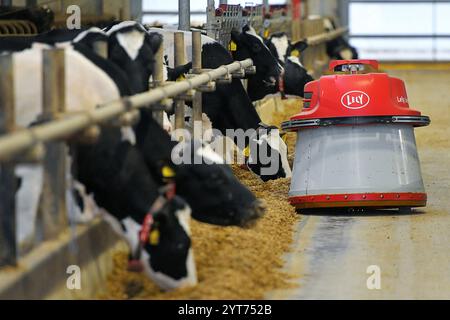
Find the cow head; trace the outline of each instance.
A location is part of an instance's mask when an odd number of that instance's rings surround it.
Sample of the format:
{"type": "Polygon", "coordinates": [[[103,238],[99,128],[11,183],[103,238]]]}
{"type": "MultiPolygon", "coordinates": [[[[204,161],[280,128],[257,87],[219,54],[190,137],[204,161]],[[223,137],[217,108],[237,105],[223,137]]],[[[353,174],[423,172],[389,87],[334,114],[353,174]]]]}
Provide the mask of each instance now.
{"type": "Polygon", "coordinates": [[[130,80],[130,85],[132,86],[134,93],[140,93],[148,90],[150,76],[153,72],[154,68],[154,56],[162,42],[162,36],[155,33],[147,33],[146,29],[138,23],[133,21],[127,21],[116,25],[110,28],[107,32],[109,39],[109,59],[122,68],[128,76],[130,80]]]}
{"type": "Polygon", "coordinates": [[[256,66],[256,74],[250,77],[256,78],[264,83],[267,87],[274,87],[282,71],[282,67],[281,66],[265,44],[263,40],[255,31],[251,26],[245,25],[241,33],[232,30],[231,37],[236,46],[233,52],[233,58],[236,60],[242,60],[250,58],[253,60],[254,66],[256,66]]]}
{"type": "Polygon", "coordinates": [[[282,32],[278,32],[280,33],[275,33],[271,35],[268,39],[265,40],[265,43],[273,55],[278,59],[280,63],[284,64],[284,62],[287,57],[288,51],[289,51],[290,43],[289,39],[286,33],[282,32]]]}
{"type": "Polygon", "coordinates": [[[251,225],[264,214],[265,210],[263,203],[254,196],[234,175],[231,169],[228,165],[223,164],[223,159],[210,148],[194,142],[192,143],[180,144],[177,147],[178,156],[185,152],[193,152],[193,157],[200,157],[205,163],[193,160],[193,163],[200,163],[198,164],[182,164],[177,166],[177,174],[176,179],[177,187],[177,191],[190,205],[192,209],[192,216],[197,220],[211,224],[228,226],[232,225],[244,227],[251,225]]]}
{"type": "MultiPolygon", "coordinates": [[[[271,37],[265,41],[274,56],[278,58],[284,66],[283,80],[284,88],[283,94],[300,96],[303,97],[305,84],[313,80],[313,79],[307,72],[300,60],[300,55],[308,46],[307,41],[300,41],[292,44],[285,33],[278,33],[271,35],[271,37]]],[[[280,90],[281,92],[281,85],[280,90]]]]}
{"type": "Polygon", "coordinates": [[[191,245],[189,222],[190,216],[190,207],[180,198],[176,196],[170,199],[163,197],[158,198],[154,203],[159,207],[152,211],[152,207],[149,214],[141,217],[137,223],[136,218],[128,217],[122,220],[115,228],[120,228],[119,232],[128,243],[130,250],[129,271],[142,272],[164,290],[170,290],[189,285],[195,285],[197,281],[196,272],[191,245]]]}
{"type": "Polygon", "coordinates": [[[275,180],[279,178],[289,178],[293,175],[287,157],[287,146],[281,137],[278,128],[261,124],[261,127],[256,131],[255,135],[251,137],[247,155],[248,156],[247,165],[250,170],[257,175],[264,181],[275,180]]]}
{"type": "Polygon", "coordinates": [[[142,250],[141,255],[141,261],[143,265],[145,273],[164,290],[169,290],[188,285],[195,285],[197,281],[195,265],[191,245],[189,222],[191,210],[184,200],[176,196],[172,199],[167,201],[160,210],[153,215],[153,222],[148,236],[148,240],[142,250]]]}

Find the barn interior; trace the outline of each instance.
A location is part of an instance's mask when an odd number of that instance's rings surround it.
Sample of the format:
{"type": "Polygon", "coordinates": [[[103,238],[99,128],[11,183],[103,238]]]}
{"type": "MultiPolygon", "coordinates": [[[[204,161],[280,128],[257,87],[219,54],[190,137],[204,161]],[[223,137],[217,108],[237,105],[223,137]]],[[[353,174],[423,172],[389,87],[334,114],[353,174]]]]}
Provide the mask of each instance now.
{"type": "MultiPolygon", "coordinates": [[[[450,299],[450,126],[450,0],[259,0],[249,1],[227,0],[0,0],[0,299],[128,300],[255,299],[277,300],[346,299],[383,300],[450,299]],[[157,126],[169,132],[176,143],[188,140],[169,130],[186,129],[196,139],[206,138],[184,120],[204,122],[209,96],[237,80],[249,102],[252,83],[262,69],[258,57],[282,33],[289,41],[286,57],[271,55],[269,64],[283,66],[272,92],[251,100],[261,123],[278,129],[291,172],[268,180],[249,165],[249,147],[233,149],[233,160],[241,154],[245,163],[226,163],[236,179],[260,202],[264,212],[248,225],[210,223],[193,215],[186,221],[191,248],[196,280],[187,279],[185,283],[169,282],[170,289],[144,271],[132,268],[133,250],[112,225],[107,210],[96,204],[91,216],[74,217],[74,201],[69,200],[71,163],[77,153],[66,156],[74,144],[94,146],[102,133],[112,128],[124,130],[143,120],[138,110],[148,110],[157,126]],[[82,31],[93,29],[112,39],[111,29],[125,21],[135,21],[147,34],[166,29],[161,46],[150,55],[153,71],[144,91],[104,98],[93,109],[67,110],[71,87],[64,84],[72,69],[65,53],[82,31]],[[21,124],[18,97],[21,91],[19,53],[57,33],[65,39],[43,44],[38,97],[43,113],[25,128],[21,124]],[[33,215],[23,214],[34,210],[17,195],[24,182],[16,175],[39,168],[42,172],[42,186],[33,215]],[[201,66],[211,57],[202,55],[203,39],[210,39],[227,50],[231,60],[214,67],[201,66]],[[263,45],[241,59],[236,56],[249,32],[263,45]],[[290,91],[290,80],[285,74],[299,72],[309,80],[290,91]],[[193,62],[178,78],[168,80],[165,71],[193,62]],[[168,130],[165,114],[174,116],[168,130]],[[184,104],[193,107],[189,119],[184,104]],[[300,50],[293,44],[305,43],[300,50]]],[[[167,198],[174,180],[172,169],[162,166],[160,197],[167,198]]],[[[102,59],[113,61],[110,40],[94,42],[92,51],[102,59]]],[[[164,233],[152,225],[139,250],[149,243],[155,247],[165,239],[164,233]]],[[[226,193],[222,190],[197,198],[199,203],[226,193]]],[[[134,233],[137,240],[145,228],[148,214],[134,233]]],[[[84,101],[97,94],[94,89],[83,91],[84,101]]],[[[95,84],[96,80],[81,77],[77,81],[95,84]]],[[[219,217],[219,206],[207,214],[219,217]]],[[[116,211],[131,211],[132,203],[116,211]]],[[[248,116],[243,108],[235,118],[248,116]]],[[[240,95],[229,89],[224,96],[240,95]]],[[[162,254],[160,260],[169,259],[170,253],[162,254]]],[[[202,182],[218,179],[204,176],[202,182]]],[[[84,202],[81,214],[89,206],[84,202]]]]}

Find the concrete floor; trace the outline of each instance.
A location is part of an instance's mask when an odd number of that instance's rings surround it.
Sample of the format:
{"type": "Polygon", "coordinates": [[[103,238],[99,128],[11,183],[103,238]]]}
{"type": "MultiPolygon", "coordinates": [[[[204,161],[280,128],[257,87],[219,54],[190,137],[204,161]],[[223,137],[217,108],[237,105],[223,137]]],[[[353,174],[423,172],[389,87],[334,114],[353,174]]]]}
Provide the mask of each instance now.
{"type": "Polygon", "coordinates": [[[389,74],[403,79],[406,83],[411,107],[420,110],[423,114],[431,117],[432,126],[417,129],[416,134],[423,175],[428,195],[428,204],[426,208],[414,210],[412,214],[400,214],[396,212],[374,212],[357,216],[303,215],[297,231],[293,252],[286,257],[286,271],[297,275],[296,288],[270,293],[268,299],[450,299],[450,128],[450,68],[445,66],[441,69],[386,70],[389,74]],[[367,281],[371,274],[367,273],[368,266],[377,265],[380,269],[381,289],[368,290],[367,281]]]}

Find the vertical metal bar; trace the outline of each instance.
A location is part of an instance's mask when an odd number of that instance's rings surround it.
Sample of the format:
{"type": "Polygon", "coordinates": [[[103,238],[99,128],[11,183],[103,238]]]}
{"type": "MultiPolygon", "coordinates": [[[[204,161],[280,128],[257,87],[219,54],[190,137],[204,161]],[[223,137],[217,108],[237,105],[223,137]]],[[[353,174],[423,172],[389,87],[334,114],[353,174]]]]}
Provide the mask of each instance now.
{"type": "Polygon", "coordinates": [[[206,8],[207,16],[207,22],[206,26],[207,36],[211,37],[211,38],[215,39],[216,36],[214,28],[215,22],[215,1],[213,0],[208,0],[207,5],[207,10],[206,8]]]}
{"type": "MultiPolygon", "coordinates": [[[[3,163],[0,167],[0,267],[8,265],[15,265],[17,253],[16,242],[16,226],[15,201],[16,181],[14,171],[14,166],[10,163],[3,163]]],[[[13,63],[13,59],[11,55],[0,56],[0,136],[14,130],[15,123],[14,114],[14,86],[13,63]]]]}
{"type": "MultiPolygon", "coordinates": [[[[159,86],[163,85],[164,79],[164,68],[163,64],[164,58],[164,45],[162,42],[159,49],[156,53],[155,56],[155,66],[153,76],[153,80],[156,85],[159,86]]],[[[153,118],[162,126],[163,126],[163,122],[164,116],[163,111],[153,111],[153,118]]]]}
{"type": "MultiPolygon", "coordinates": [[[[174,32],[174,51],[175,55],[174,60],[175,67],[180,66],[186,64],[185,48],[184,43],[184,32],[174,32]]],[[[177,99],[175,101],[175,129],[177,132],[181,132],[181,130],[185,128],[185,101],[177,99]]],[[[183,137],[181,136],[175,137],[179,140],[183,137]]]]}
{"type": "Polygon", "coordinates": [[[269,3],[269,1],[267,0],[263,0],[263,7],[265,12],[264,12],[265,14],[269,13],[270,8],[269,3]]]}
{"type": "MultiPolygon", "coordinates": [[[[193,135],[194,139],[202,139],[202,93],[196,89],[193,100],[193,135]]],[[[201,31],[192,31],[192,63],[193,73],[201,73],[202,67],[202,52],[201,31]]]]}
{"type": "Polygon", "coordinates": [[[121,8],[120,7],[118,12],[119,20],[120,21],[124,21],[125,14],[124,12],[124,8],[122,7],[121,8]]]}
{"type": "Polygon", "coordinates": [[[95,12],[96,10],[96,15],[100,17],[103,16],[104,10],[104,1],[102,0],[96,0],[96,5],[95,12]]]}
{"type": "MultiPolygon", "coordinates": [[[[43,161],[44,173],[44,184],[41,200],[41,207],[38,214],[37,223],[37,228],[42,234],[43,240],[49,239],[55,237],[67,226],[66,199],[66,191],[67,187],[66,182],[66,162],[67,148],[64,142],[52,142],[46,144],[46,153],[43,161]]],[[[44,120],[52,120],[65,111],[65,49],[43,50],[43,116],[44,120]]]]}
{"type": "MultiPolygon", "coordinates": [[[[338,1],[338,11],[340,23],[341,26],[349,26],[349,20],[350,0],[340,0],[342,1],[338,1]]],[[[348,37],[349,36],[348,34],[344,37],[348,37]]]]}
{"type": "Polygon", "coordinates": [[[184,0],[180,0],[178,1],[179,5],[178,7],[179,13],[179,24],[178,29],[180,30],[189,31],[190,29],[190,1],[184,0]]]}
{"type": "Polygon", "coordinates": [[[196,30],[192,32],[192,63],[193,73],[201,73],[202,65],[202,48],[201,31],[197,30],[196,30]]]}
{"type": "Polygon", "coordinates": [[[301,33],[302,32],[301,27],[301,3],[303,3],[299,0],[291,0],[290,11],[290,15],[292,22],[291,27],[291,31],[292,41],[295,42],[299,41],[302,38],[301,33]]]}

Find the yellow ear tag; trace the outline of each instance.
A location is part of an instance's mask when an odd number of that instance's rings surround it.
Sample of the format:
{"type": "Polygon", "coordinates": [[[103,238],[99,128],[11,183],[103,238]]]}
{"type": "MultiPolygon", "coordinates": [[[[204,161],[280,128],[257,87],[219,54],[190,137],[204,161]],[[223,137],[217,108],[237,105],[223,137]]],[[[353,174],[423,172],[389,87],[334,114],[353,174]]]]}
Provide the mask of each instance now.
{"type": "Polygon", "coordinates": [[[291,52],[291,56],[300,57],[300,51],[296,49],[291,52]]]}
{"type": "Polygon", "coordinates": [[[270,34],[269,30],[267,30],[269,29],[265,30],[264,34],[264,38],[268,38],[270,34]]]}
{"type": "Polygon", "coordinates": [[[155,229],[151,231],[149,237],[149,241],[150,245],[151,245],[155,246],[159,244],[160,233],[158,229],[155,229]]]}
{"type": "Polygon", "coordinates": [[[175,177],[175,173],[173,169],[172,168],[168,166],[164,166],[162,169],[162,176],[165,178],[171,178],[175,177]]]}
{"type": "Polygon", "coordinates": [[[250,157],[250,146],[247,146],[243,151],[244,156],[248,158],[250,157]]]}
{"type": "Polygon", "coordinates": [[[186,80],[186,78],[184,74],[180,75],[176,80],[177,81],[182,81],[186,80]]]}
{"type": "Polygon", "coordinates": [[[229,44],[228,49],[230,51],[237,51],[237,45],[232,39],[229,44]]]}

